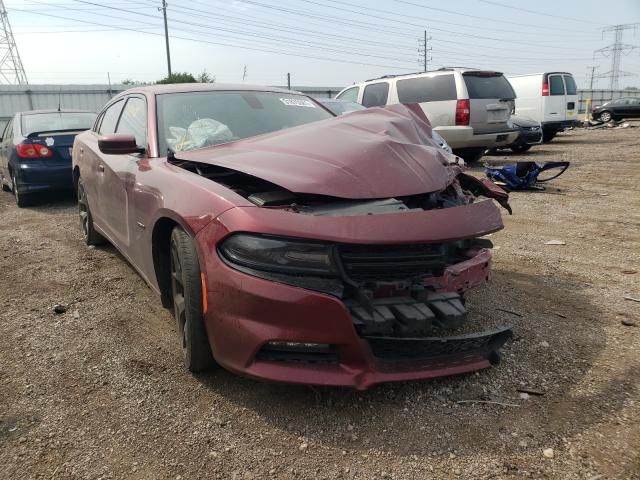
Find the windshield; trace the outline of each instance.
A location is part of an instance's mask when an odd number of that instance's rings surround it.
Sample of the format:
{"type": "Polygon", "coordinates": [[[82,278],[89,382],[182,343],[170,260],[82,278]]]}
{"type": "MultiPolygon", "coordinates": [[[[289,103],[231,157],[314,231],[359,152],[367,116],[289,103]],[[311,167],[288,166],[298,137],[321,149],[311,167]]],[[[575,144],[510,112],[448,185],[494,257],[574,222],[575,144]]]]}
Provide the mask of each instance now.
{"type": "Polygon", "coordinates": [[[215,91],[191,92],[160,95],[157,97],[159,150],[162,156],[170,149],[175,152],[189,150],[250,137],[325,119],[333,116],[306,96],[287,93],[241,91],[230,92],[215,91]]]}
{"type": "Polygon", "coordinates": [[[516,95],[510,83],[503,75],[498,73],[494,74],[490,74],[478,72],[469,72],[462,75],[464,79],[470,99],[515,99],[516,95]]]}
{"type": "Polygon", "coordinates": [[[48,113],[21,114],[21,130],[24,137],[36,132],[51,132],[67,130],[86,130],[91,128],[96,117],[96,114],[88,112],[52,112],[48,113]]]}

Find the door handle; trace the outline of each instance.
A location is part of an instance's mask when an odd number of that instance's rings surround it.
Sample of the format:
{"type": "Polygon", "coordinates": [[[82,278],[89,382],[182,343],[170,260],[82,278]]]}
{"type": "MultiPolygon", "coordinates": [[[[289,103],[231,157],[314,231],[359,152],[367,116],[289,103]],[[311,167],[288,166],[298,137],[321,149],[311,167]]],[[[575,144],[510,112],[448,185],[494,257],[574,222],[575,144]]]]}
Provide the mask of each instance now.
{"type": "Polygon", "coordinates": [[[99,172],[104,172],[105,168],[103,164],[99,164],[98,167],[99,172]]]}

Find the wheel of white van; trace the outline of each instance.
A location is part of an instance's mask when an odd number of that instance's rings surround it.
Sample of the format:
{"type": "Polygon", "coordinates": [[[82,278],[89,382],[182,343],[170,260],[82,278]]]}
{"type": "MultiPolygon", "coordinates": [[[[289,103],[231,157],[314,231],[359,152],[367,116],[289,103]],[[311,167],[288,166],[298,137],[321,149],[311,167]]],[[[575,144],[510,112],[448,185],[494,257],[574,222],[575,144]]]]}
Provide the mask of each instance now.
{"type": "Polygon", "coordinates": [[[204,324],[203,297],[200,266],[195,248],[192,240],[186,232],[180,227],[175,227],[171,233],[170,246],[170,263],[172,299],[177,328],[180,336],[185,365],[192,373],[210,370],[216,365],[212,355],[204,324]]]}
{"type": "Polygon", "coordinates": [[[510,149],[515,153],[523,153],[527,151],[531,148],[531,145],[527,144],[523,142],[518,142],[520,143],[515,143],[510,146],[510,149]]]}
{"type": "Polygon", "coordinates": [[[77,187],[78,205],[78,209],[81,229],[84,241],[88,245],[93,246],[102,244],[106,242],[106,239],[99,233],[95,230],[92,217],[87,198],[87,195],[81,178],[79,177],[77,187]]]}
{"type": "Polygon", "coordinates": [[[599,120],[602,122],[608,122],[612,120],[612,116],[611,112],[607,111],[604,111],[599,114],[599,120]]]}
{"type": "Polygon", "coordinates": [[[22,208],[30,205],[31,201],[30,195],[24,194],[19,193],[17,185],[17,181],[15,175],[16,174],[12,174],[12,188],[16,204],[20,208],[22,208]]]}

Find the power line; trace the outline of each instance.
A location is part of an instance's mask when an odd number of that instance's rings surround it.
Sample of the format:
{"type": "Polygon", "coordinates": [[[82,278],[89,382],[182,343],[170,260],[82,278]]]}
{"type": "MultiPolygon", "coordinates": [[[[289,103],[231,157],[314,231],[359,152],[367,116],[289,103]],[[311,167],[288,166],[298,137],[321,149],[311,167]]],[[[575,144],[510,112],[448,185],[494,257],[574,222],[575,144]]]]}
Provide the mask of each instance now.
{"type": "MultiPolygon", "coordinates": [[[[219,42],[215,42],[199,39],[170,35],[170,38],[177,39],[206,44],[236,48],[246,50],[286,55],[317,60],[320,60],[338,63],[386,68],[390,68],[409,71],[413,69],[397,65],[390,65],[378,64],[335,58],[326,57],[279,50],[273,50],[257,47],[248,46],[219,42]]],[[[41,12],[30,11],[26,13],[53,18],[62,19],[106,27],[112,27],[111,25],[87,20],[71,19],[58,15],[41,13],[41,12]]],[[[143,34],[163,37],[164,33],[154,33],[121,26],[120,30],[143,34]]],[[[20,11],[24,12],[26,11],[18,8],[12,8],[11,11],[20,11]]]]}
{"type": "Polygon", "coordinates": [[[502,7],[525,12],[536,15],[554,18],[573,21],[578,22],[587,23],[595,25],[602,25],[601,23],[580,19],[550,14],[532,10],[516,7],[502,3],[490,0],[481,0],[482,2],[502,7]]]}

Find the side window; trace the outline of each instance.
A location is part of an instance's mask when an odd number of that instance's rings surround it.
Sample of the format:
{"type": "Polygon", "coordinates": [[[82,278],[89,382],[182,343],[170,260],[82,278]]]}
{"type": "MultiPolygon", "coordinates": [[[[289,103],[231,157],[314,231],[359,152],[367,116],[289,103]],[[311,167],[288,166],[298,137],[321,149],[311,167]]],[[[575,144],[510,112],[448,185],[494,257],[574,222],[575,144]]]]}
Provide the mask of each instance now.
{"type": "Polygon", "coordinates": [[[626,104],[626,100],[624,99],[618,99],[611,102],[615,105],[622,105],[626,104]]]}
{"type": "Polygon", "coordinates": [[[344,91],[335,98],[338,98],[344,100],[350,101],[357,102],[358,99],[359,87],[353,87],[344,91]]]}
{"type": "Polygon", "coordinates": [[[382,83],[371,84],[365,87],[363,97],[362,103],[365,107],[369,107],[380,106],[386,105],[388,94],[389,88],[389,84],[386,82],[380,82],[382,83]]]}
{"type": "Polygon", "coordinates": [[[147,141],[146,137],[147,131],[147,109],[145,100],[138,97],[130,97],[124,108],[115,133],[125,133],[133,135],[136,139],[137,146],[147,146],[147,141]]]}
{"type": "Polygon", "coordinates": [[[565,93],[563,80],[561,75],[550,75],[549,78],[550,91],[550,95],[554,96],[555,95],[564,95],[565,93]]]}
{"type": "Polygon", "coordinates": [[[640,106],[640,99],[636,98],[632,98],[631,100],[630,98],[630,104],[636,106],[640,106]]]}
{"type": "Polygon", "coordinates": [[[102,135],[107,135],[115,133],[115,130],[124,102],[123,100],[120,100],[108,107],[102,116],[102,120],[98,129],[98,133],[102,135]]]}
{"type": "Polygon", "coordinates": [[[577,93],[577,86],[573,77],[569,75],[565,75],[564,78],[566,87],[566,91],[567,95],[576,95],[577,93]]]}
{"type": "Polygon", "coordinates": [[[439,75],[434,77],[421,77],[402,80],[397,80],[397,90],[400,103],[405,104],[429,102],[435,101],[456,100],[457,94],[454,75],[439,75]]]}

